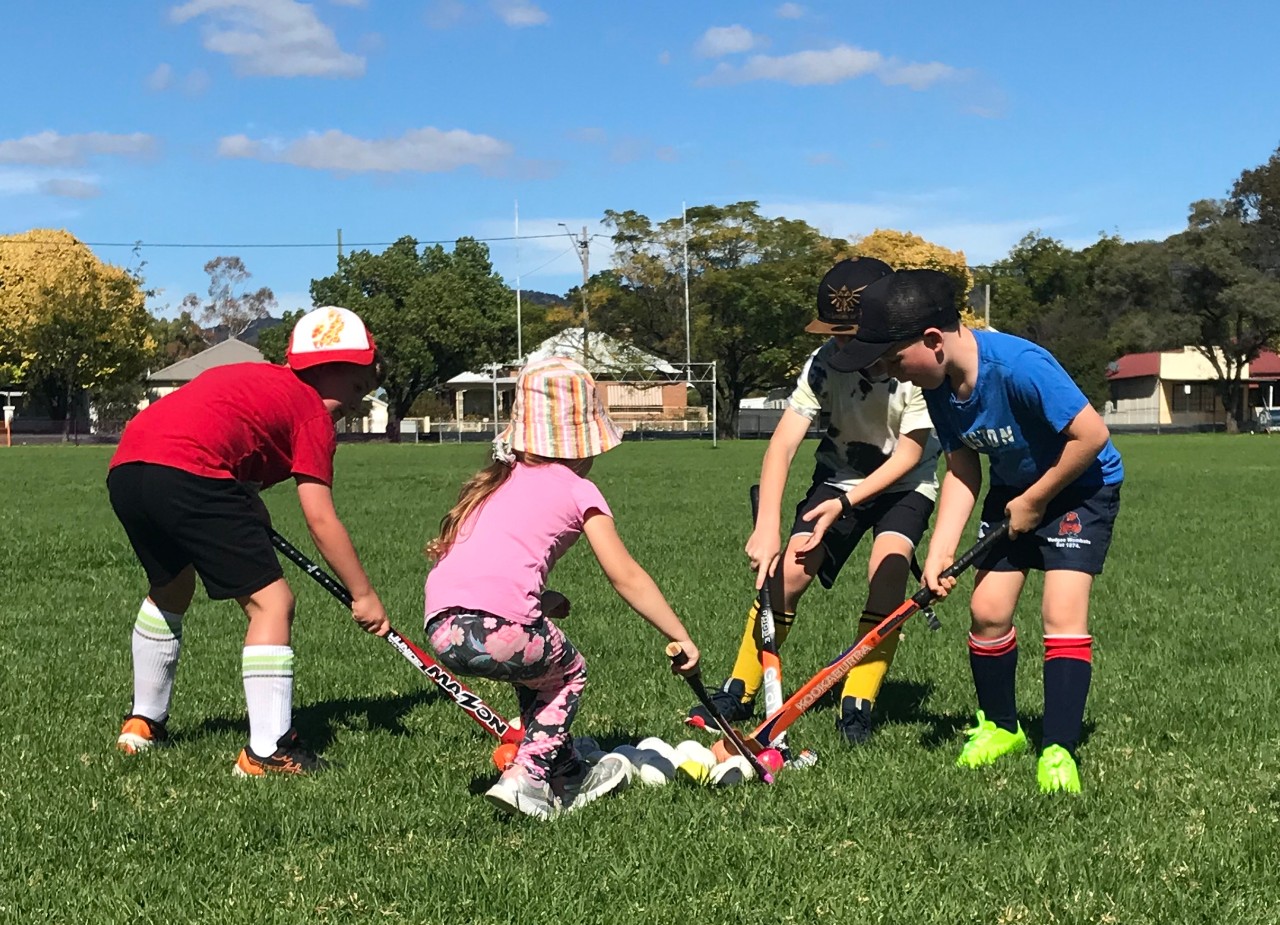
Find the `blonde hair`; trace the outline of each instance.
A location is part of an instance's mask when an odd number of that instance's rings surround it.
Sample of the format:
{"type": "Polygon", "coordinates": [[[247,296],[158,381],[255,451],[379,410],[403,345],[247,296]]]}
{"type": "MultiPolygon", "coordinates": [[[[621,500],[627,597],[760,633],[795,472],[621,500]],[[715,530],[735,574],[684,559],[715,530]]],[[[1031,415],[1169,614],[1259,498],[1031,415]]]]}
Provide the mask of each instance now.
{"type": "Polygon", "coordinates": [[[546,465],[558,463],[566,466],[580,476],[584,476],[591,466],[593,459],[557,459],[516,451],[516,462],[511,465],[496,460],[474,474],[460,489],[457,502],[442,518],[438,536],[428,542],[423,550],[426,557],[435,561],[442,559],[460,538],[460,533],[469,520],[498,488],[505,483],[516,465],[546,465]]]}

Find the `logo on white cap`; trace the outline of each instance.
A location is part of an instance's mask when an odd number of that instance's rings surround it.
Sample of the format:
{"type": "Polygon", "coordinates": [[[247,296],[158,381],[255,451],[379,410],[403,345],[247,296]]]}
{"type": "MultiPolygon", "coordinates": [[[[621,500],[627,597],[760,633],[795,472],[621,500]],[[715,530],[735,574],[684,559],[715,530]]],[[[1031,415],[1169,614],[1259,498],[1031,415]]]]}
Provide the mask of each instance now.
{"type": "Polygon", "coordinates": [[[299,319],[292,332],[287,357],[288,365],[295,370],[332,362],[344,362],[365,365],[373,362],[375,346],[369,332],[358,315],[348,309],[335,306],[326,306],[312,310],[299,319]]]}

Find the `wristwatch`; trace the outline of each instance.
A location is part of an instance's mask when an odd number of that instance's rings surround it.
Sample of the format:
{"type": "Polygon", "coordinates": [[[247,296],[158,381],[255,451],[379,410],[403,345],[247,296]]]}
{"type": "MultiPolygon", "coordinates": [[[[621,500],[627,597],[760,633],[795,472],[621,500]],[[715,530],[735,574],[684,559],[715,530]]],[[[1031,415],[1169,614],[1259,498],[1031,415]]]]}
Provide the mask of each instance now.
{"type": "Polygon", "coordinates": [[[847,516],[849,514],[854,510],[854,506],[851,502],[846,492],[842,492],[839,497],[841,508],[841,517],[847,516]]]}

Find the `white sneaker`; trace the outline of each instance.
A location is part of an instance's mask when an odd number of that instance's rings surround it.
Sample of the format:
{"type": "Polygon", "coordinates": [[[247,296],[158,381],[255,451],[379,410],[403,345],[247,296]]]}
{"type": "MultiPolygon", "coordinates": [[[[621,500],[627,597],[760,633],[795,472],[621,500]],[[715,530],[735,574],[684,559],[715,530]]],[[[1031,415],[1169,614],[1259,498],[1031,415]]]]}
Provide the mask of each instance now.
{"type": "Polygon", "coordinates": [[[523,768],[513,768],[504,773],[499,779],[484,795],[495,807],[509,813],[520,813],[541,819],[550,819],[557,813],[557,800],[548,782],[536,782],[523,768]]]}
{"type": "Polygon", "coordinates": [[[629,762],[621,756],[606,752],[594,766],[581,762],[572,772],[552,778],[552,787],[560,798],[561,812],[569,812],[607,795],[621,791],[630,783],[631,769],[629,762]]]}

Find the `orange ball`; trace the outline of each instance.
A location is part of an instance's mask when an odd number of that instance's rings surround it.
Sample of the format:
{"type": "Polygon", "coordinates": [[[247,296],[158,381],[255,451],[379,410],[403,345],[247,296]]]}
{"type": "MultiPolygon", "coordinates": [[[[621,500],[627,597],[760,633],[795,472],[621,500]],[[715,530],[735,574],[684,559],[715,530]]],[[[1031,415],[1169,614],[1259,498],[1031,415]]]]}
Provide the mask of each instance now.
{"type": "Polygon", "coordinates": [[[715,742],[710,748],[715,758],[717,764],[727,760],[732,754],[736,754],[736,752],[731,751],[723,740],[715,742]]]}
{"type": "Polygon", "coordinates": [[[493,753],[493,763],[500,770],[504,771],[513,766],[517,755],[519,746],[515,743],[503,743],[496,747],[493,753]]]}

